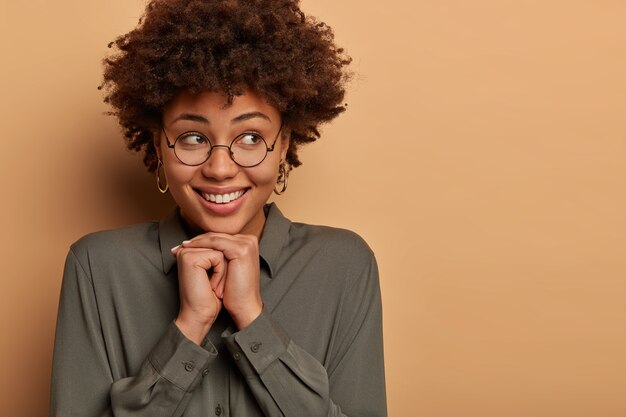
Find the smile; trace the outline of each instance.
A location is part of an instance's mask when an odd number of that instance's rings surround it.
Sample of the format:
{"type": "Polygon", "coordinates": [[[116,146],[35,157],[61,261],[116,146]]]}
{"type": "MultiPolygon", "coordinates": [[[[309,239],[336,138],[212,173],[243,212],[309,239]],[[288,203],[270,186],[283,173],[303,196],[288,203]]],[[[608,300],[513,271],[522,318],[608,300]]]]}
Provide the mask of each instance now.
{"type": "Polygon", "coordinates": [[[242,190],[225,194],[219,194],[201,193],[202,197],[206,200],[215,203],[220,204],[224,204],[229,203],[240,198],[248,189],[242,190]]]}

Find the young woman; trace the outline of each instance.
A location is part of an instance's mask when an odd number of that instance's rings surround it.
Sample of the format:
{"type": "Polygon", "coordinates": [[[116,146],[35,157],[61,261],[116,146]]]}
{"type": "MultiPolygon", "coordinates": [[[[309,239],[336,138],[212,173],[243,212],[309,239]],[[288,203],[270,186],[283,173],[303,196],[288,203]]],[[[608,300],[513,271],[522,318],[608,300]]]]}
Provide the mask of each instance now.
{"type": "Polygon", "coordinates": [[[318,138],[318,126],[341,114],[348,59],[334,44],[331,28],[301,13],[296,0],[154,0],[148,6],[139,27],[114,41],[115,53],[105,61],[104,87],[107,99],[123,127],[129,148],[144,152],[147,168],[155,172],[160,191],[170,192],[179,207],[164,220],[88,235],[72,245],[67,259],[60,302],[54,355],[51,416],[386,416],[380,293],[376,263],[369,247],[350,231],[289,222],[273,204],[266,204],[271,193],[286,191],[290,169],[299,165],[297,147],[318,138]]]}

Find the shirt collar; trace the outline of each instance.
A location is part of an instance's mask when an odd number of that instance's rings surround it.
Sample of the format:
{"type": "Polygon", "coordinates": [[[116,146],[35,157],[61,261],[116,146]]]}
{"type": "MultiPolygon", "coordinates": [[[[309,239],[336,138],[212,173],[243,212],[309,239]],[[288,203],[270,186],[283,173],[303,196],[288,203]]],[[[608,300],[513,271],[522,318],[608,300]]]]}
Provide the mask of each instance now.
{"type": "Polygon", "coordinates": [[[176,262],[175,256],[171,253],[171,248],[181,244],[185,240],[189,238],[183,226],[183,221],[180,215],[180,211],[177,206],[172,212],[160,221],[159,226],[159,240],[163,265],[163,270],[165,274],[168,274],[176,262]]]}
{"type": "MultiPolygon", "coordinates": [[[[266,218],[264,228],[259,243],[259,251],[261,259],[267,264],[270,277],[273,277],[277,270],[280,254],[287,240],[291,222],[283,215],[275,204],[271,203],[264,207],[266,218]]],[[[159,226],[159,240],[162,258],[164,274],[168,274],[176,262],[175,258],[171,252],[171,248],[181,244],[181,242],[190,238],[185,231],[178,206],[174,211],[160,221],[159,226]]]]}
{"type": "Polygon", "coordinates": [[[259,243],[259,251],[261,258],[265,261],[269,268],[269,275],[271,279],[277,271],[279,259],[281,253],[287,241],[291,224],[290,220],[285,217],[274,203],[265,206],[266,220],[262,234],[259,243]]]}

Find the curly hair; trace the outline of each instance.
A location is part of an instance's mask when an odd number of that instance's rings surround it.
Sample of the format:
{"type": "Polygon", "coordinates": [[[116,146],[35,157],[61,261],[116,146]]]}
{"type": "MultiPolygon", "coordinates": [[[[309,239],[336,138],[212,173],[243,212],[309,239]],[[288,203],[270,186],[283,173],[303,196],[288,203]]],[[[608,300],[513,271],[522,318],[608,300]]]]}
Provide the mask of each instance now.
{"type": "Polygon", "coordinates": [[[151,0],[137,28],[109,43],[115,50],[104,62],[104,80],[100,88],[106,91],[104,101],[112,106],[122,128],[129,150],[144,151],[144,162],[150,172],[156,169],[157,159],[152,136],[161,126],[163,108],[182,90],[197,92],[205,90],[226,93],[229,102],[249,89],[258,93],[280,111],[284,125],[291,129],[290,145],[286,157],[288,165],[296,167],[301,164],[297,154],[298,147],[320,138],[319,125],[331,120],[344,111],[345,84],[351,76],[346,67],[351,61],[342,48],[335,46],[332,28],[300,11],[298,0],[151,0]]]}

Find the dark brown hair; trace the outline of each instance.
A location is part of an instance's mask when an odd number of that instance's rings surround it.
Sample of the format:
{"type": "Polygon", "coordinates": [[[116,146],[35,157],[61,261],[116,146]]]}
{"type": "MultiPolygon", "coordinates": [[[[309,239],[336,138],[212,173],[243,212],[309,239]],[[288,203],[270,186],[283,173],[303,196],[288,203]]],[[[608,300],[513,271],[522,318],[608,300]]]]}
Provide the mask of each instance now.
{"type": "Polygon", "coordinates": [[[110,104],[122,127],[129,149],[144,152],[144,162],[151,172],[156,168],[157,158],[153,143],[153,133],[161,126],[163,109],[182,89],[197,92],[204,90],[225,92],[230,102],[248,88],[266,98],[282,115],[284,125],[291,129],[291,140],[286,162],[295,167],[301,165],[296,152],[300,145],[314,141],[320,136],[318,128],[321,123],[328,122],[344,111],[345,83],[349,77],[346,66],[351,60],[334,42],[334,34],[330,27],[303,13],[296,0],[154,0],[149,3],[137,28],[111,42],[114,52],[105,61],[104,80],[101,86],[106,91],[105,102],[110,104]]]}

